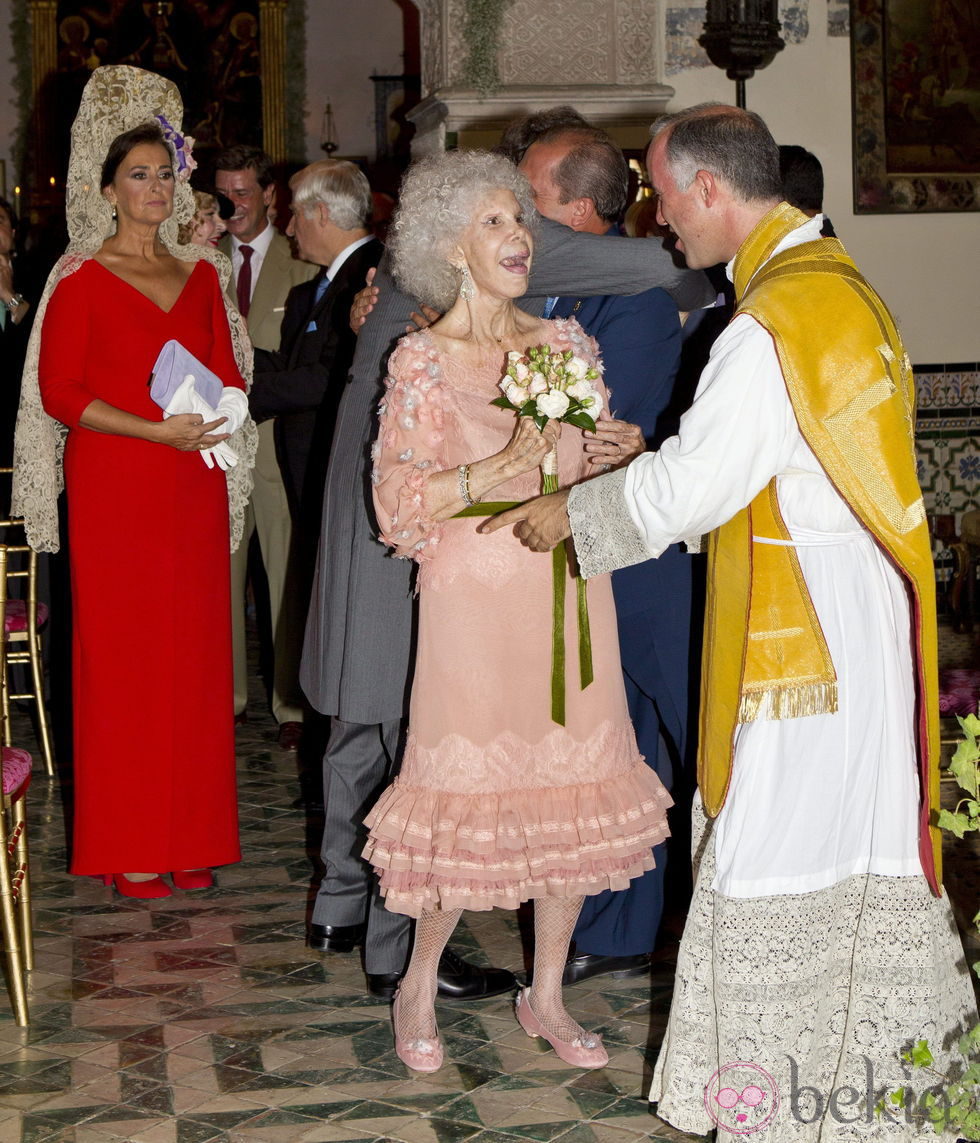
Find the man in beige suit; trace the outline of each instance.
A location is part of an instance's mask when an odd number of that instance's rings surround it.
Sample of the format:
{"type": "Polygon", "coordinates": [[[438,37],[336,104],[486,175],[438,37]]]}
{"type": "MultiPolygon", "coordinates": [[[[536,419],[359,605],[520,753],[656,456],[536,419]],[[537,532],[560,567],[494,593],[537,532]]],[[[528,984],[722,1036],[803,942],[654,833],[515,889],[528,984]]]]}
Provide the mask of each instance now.
{"type": "MultiPolygon", "coordinates": [[[[273,439],[273,419],[259,425],[259,443],[254,472],[254,486],[243,541],[232,558],[232,595],[235,701],[235,722],[244,721],[247,699],[247,680],[244,611],[248,542],[252,529],[256,529],[268,580],[275,656],[271,709],[279,725],[279,745],[292,751],[299,747],[304,712],[297,680],[298,661],[302,645],[302,616],[291,616],[285,587],[291,535],[289,510],[273,439]]],[[[246,319],[251,339],[255,347],[276,352],[280,344],[280,329],[287,296],[292,287],[311,279],[319,268],[294,258],[289,242],[267,219],[275,193],[271,158],[257,147],[234,146],[221,153],[216,161],[215,188],[236,207],[219,246],[233,263],[228,293],[246,319]]]]}

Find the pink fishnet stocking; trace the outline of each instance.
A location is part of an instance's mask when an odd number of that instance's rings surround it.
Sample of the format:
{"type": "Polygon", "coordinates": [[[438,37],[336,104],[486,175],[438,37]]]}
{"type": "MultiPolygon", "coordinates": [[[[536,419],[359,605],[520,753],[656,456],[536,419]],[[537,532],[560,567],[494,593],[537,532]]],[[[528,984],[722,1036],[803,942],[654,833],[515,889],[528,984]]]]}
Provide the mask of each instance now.
{"type": "Polygon", "coordinates": [[[562,995],[562,977],[573,931],[584,899],[546,896],[534,899],[534,924],[535,942],[533,984],[528,991],[528,999],[533,1012],[551,1035],[570,1043],[580,1039],[587,1042],[589,1035],[565,1010],[562,995]]]}
{"type": "Polygon", "coordinates": [[[419,1039],[435,1039],[438,1035],[434,1009],[437,987],[437,976],[440,957],[459,920],[462,909],[445,911],[423,911],[416,924],[413,950],[409,965],[399,985],[398,1025],[395,1030],[400,1039],[407,1042],[419,1039]]]}

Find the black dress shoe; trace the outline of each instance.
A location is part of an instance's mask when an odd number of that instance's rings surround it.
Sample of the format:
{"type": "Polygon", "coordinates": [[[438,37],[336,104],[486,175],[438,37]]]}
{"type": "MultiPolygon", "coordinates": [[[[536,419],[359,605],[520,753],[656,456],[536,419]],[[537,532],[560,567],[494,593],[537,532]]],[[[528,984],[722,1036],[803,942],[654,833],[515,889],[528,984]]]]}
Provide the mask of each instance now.
{"type": "MultiPolygon", "coordinates": [[[[497,968],[483,968],[466,962],[448,947],[441,956],[437,976],[437,997],[442,1000],[467,1000],[487,998],[515,990],[519,983],[510,971],[497,968]]],[[[402,974],[391,973],[387,974],[367,974],[368,991],[372,996],[388,1000],[393,998],[402,974]]]]}
{"type": "Polygon", "coordinates": [[[402,974],[398,973],[387,973],[373,974],[367,973],[367,981],[368,991],[373,997],[389,1001],[393,999],[402,974]]]}
{"type": "Polygon", "coordinates": [[[486,998],[502,994],[516,989],[518,982],[511,971],[493,967],[487,968],[477,966],[465,961],[450,948],[446,948],[440,959],[437,976],[438,988],[437,994],[440,999],[465,1000],[486,998]]]}
{"type": "Polygon", "coordinates": [[[644,975],[650,971],[651,955],[647,953],[624,956],[609,956],[597,954],[581,953],[569,958],[566,962],[562,980],[563,985],[574,984],[594,977],[607,975],[615,979],[620,979],[644,975]]]}
{"type": "Polygon", "coordinates": [[[280,749],[294,752],[298,750],[301,744],[303,736],[303,723],[296,721],[286,721],[280,724],[277,737],[277,743],[280,749]]]}
{"type": "Polygon", "coordinates": [[[319,925],[314,923],[310,925],[308,942],[310,948],[320,951],[328,951],[346,953],[351,951],[363,940],[366,926],[362,924],[346,926],[319,925]]]}

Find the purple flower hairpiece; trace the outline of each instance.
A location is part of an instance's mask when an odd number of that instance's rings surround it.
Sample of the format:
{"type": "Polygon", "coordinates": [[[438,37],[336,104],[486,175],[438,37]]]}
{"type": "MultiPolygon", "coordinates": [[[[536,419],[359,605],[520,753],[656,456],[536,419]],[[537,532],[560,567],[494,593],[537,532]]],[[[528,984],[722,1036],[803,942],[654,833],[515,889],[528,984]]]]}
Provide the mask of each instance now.
{"type": "Polygon", "coordinates": [[[174,151],[178,169],[176,174],[177,180],[184,181],[190,178],[191,172],[197,167],[197,163],[192,154],[194,139],[190,136],[184,136],[177,132],[164,115],[159,114],[154,117],[161,127],[166,140],[172,147],[174,151]]]}

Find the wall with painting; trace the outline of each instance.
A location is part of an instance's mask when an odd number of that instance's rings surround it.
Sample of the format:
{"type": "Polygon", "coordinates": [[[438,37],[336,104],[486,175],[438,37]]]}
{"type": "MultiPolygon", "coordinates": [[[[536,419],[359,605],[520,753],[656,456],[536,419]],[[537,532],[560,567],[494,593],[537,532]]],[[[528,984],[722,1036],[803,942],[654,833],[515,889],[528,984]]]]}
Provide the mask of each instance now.
{"type": "MultiPolygon", "coordinates": [[[[971,363],[980,359],[980,325],[977,300],[980,295],[980,213],[947,214],[853,215],[852,204],[850,41],[845,31],[846,6],[803,0],[802,4],[781,13],[790,42],[767,69],[759,73],[747,84],[747,104],[764,117],[780,143],[800,143],[821,157],[826,177],[825,207],[850,252],[893,309],[914,363],[971,363]],[[805,21],[808,28],[805,39],[800,40],[805,21]]],[[[706,99],[734,100],[734,85],[715,67],[692,66],[691,35],[695,16],[685,21],[683,14],[694,9],[672,9],[667,12],[668,28],[674,28],[675,55],[669,49],[665,79],[677,92],[671,107],[680,107],[706,99]]]]}
{"type": "MultiPolygon", "coordinates": [[[[977,299],[980,295],[980,258],[977,254],[978,213],[854,216],[852,209],[850,49],[846,6],[835,0],[801,0],[781,12],[789,43],[770,66],[748,82],[748,104],[766,118],[779,141],[801,143],[822,157],[827,179],[826,206],[843,240],[895,311],[915,363],[974,363],[980,360],[980,323],[977,319],[977,299]]],[[[307,159],[319,158],[321,117],[328,96],[333,104],[340,154],[374,156],[374,89],[370,73],[399,73],[403,70],[402,41],[407,0],[307,0],[305,134],[307,159]]],[[[672,108],[711,98],[732,101],[735,86],[717,69],[707,64],[696,42],[704,5],[666,0],[663,80],[676,88],[672,108]]],[[[0,159],[6,159],[9,182],[16,121],[13,89],[14,67],[8,53],[0,53],[0,159]]],[[[0,28],[8,28],[13,4],[24,0],[0,0],[0,28]]]]}

